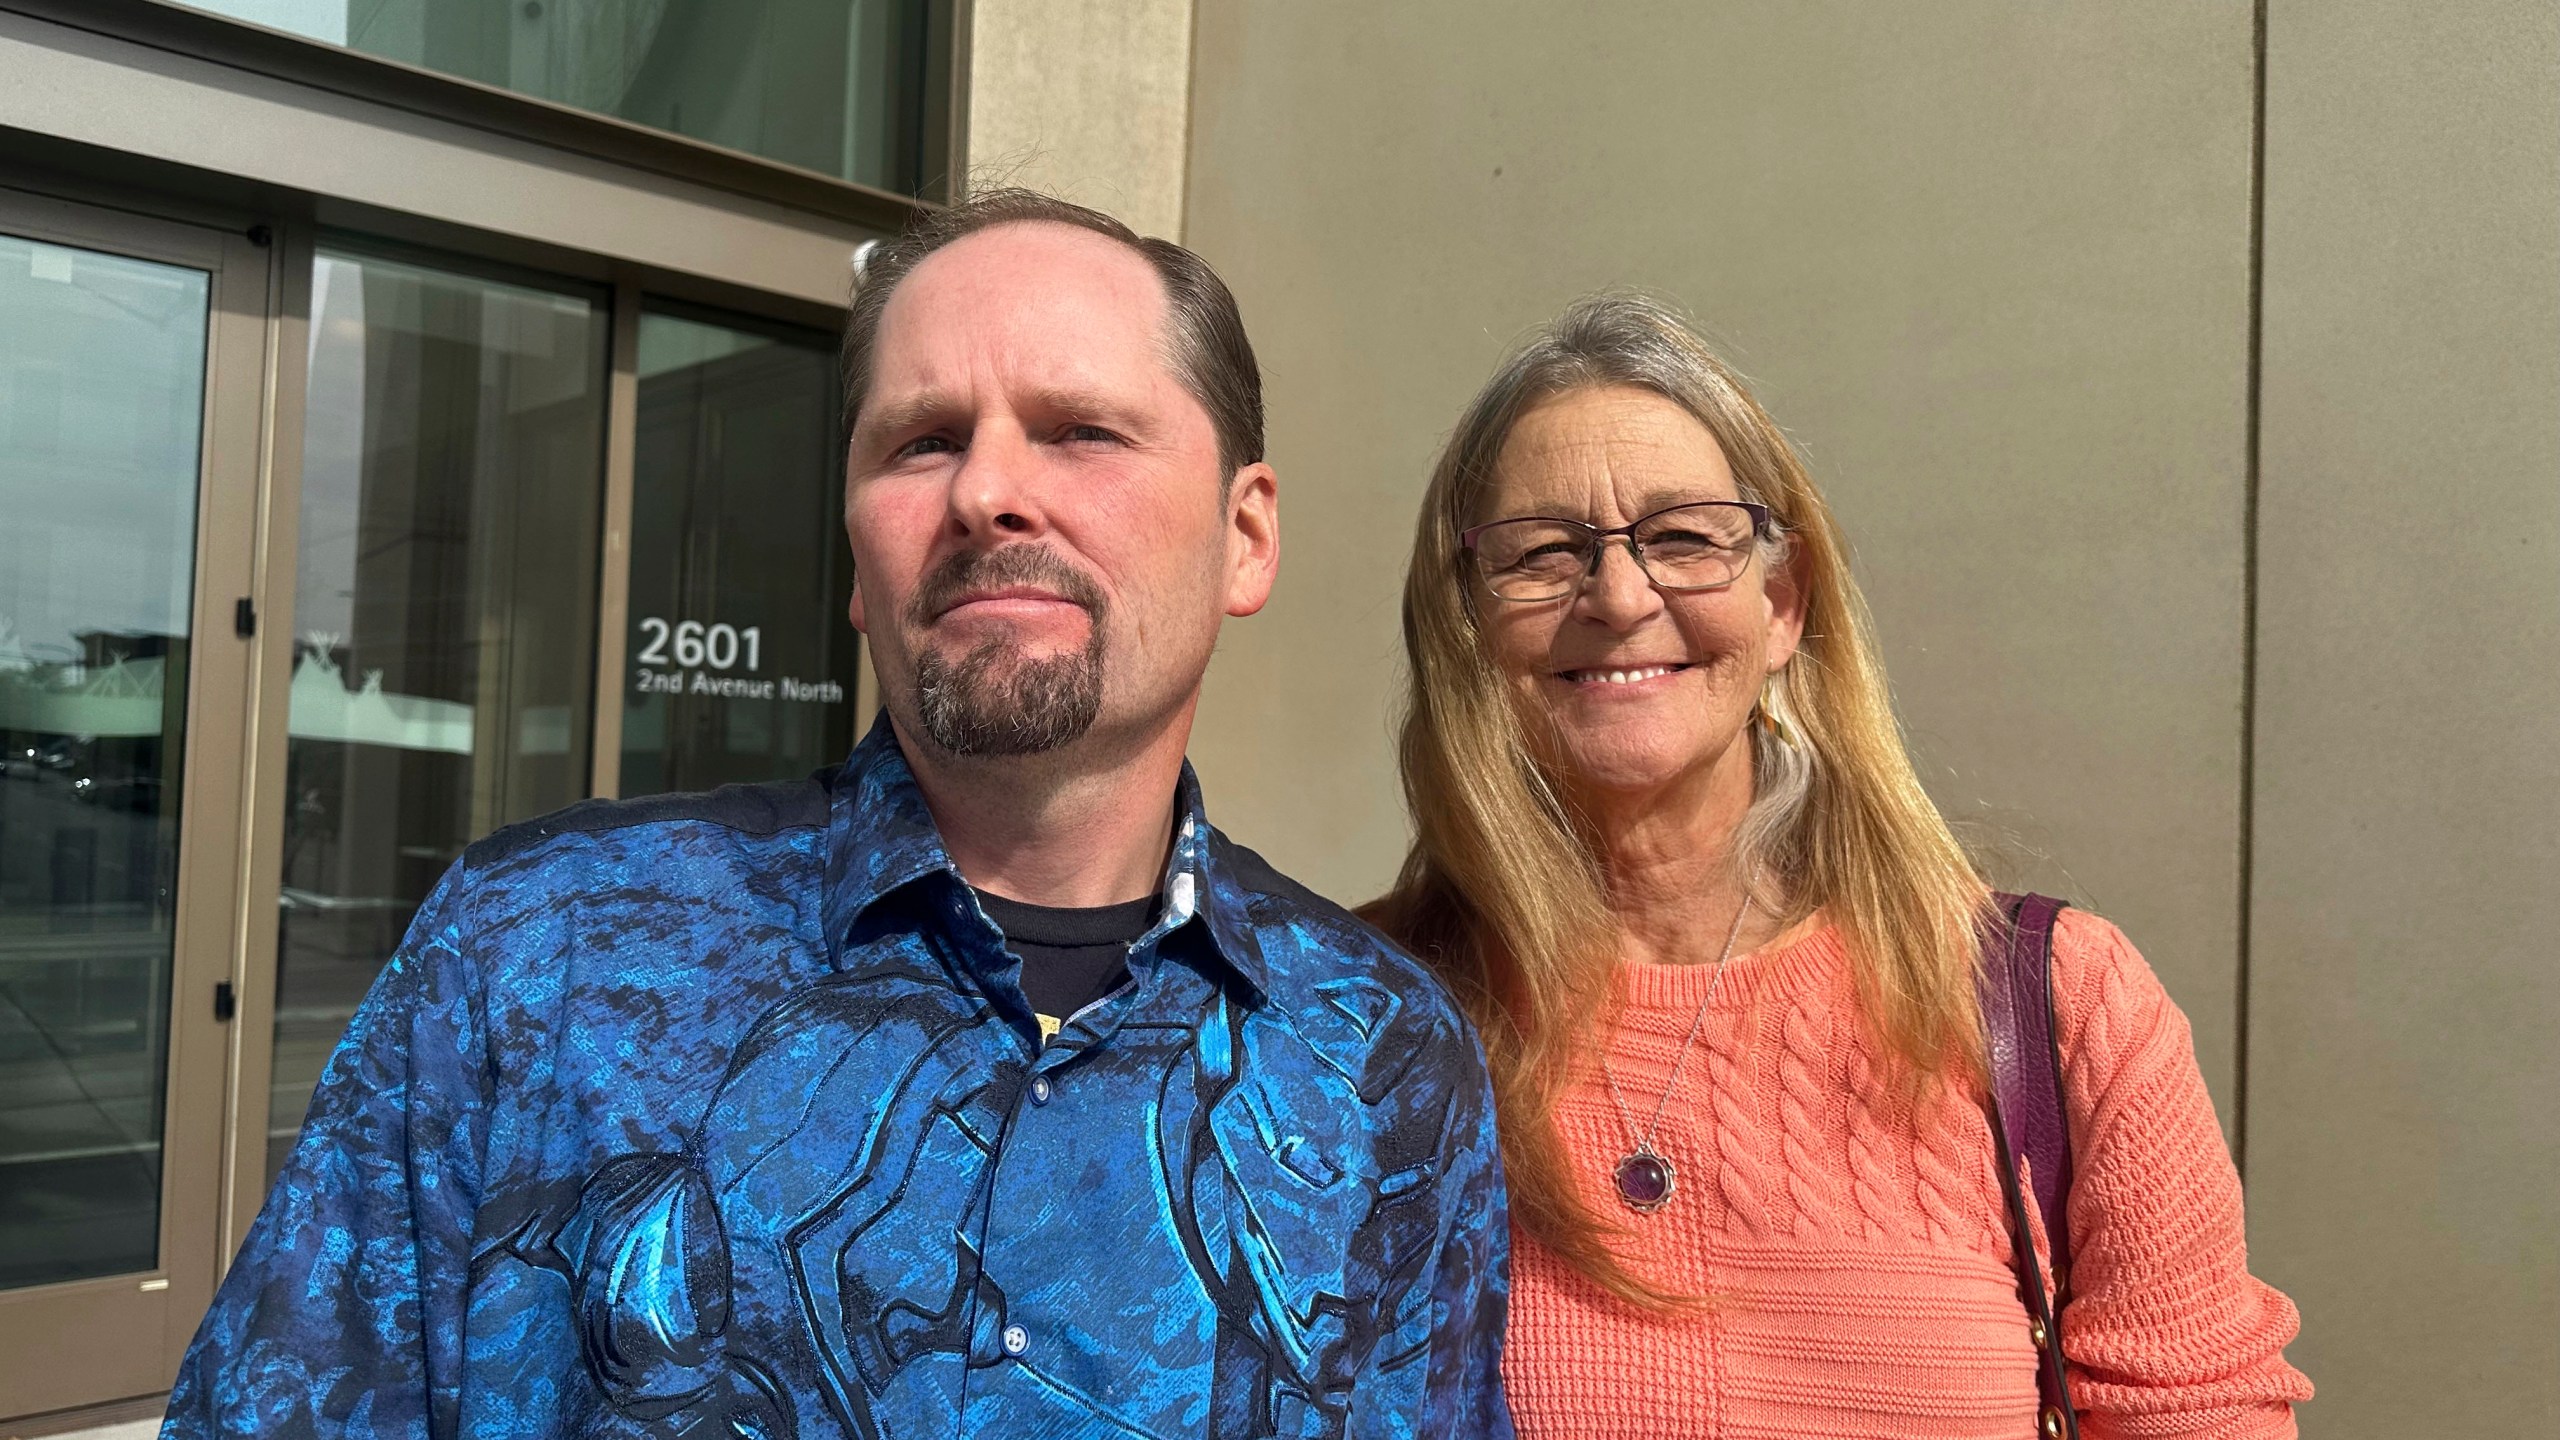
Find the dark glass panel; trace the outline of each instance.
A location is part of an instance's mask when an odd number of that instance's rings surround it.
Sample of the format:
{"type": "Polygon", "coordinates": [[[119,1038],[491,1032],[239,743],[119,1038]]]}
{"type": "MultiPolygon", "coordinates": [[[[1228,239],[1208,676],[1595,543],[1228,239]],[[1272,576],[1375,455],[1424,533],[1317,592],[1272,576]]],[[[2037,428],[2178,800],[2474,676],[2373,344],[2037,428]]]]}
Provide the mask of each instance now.
{"type": "Polygon", "coordinates": [[[954,6],[947,0],[200,0],[199,8],[900,193],[937,193],[944,180],[940,112],[947,104],[954,6]]]}
{"type": "Polygon", "coordinates": [[[282,1164],[326,1056],[435,881],[473,838],[586,795],[590,773],[597,539],[600,526],[607,314],[594,297],[513,284],[369,255],[322,253],[316,265],[301,508],[269,1169],[282,1164]]]}
{"type": "Polygon", "coordinates": [[[851,565],[841,523],[841,467],[836,450],[836,365],[831,337],[703,314],[652,308],[641,319],[630,607],[630,679],[625,698],[620,791],[631,795],[800,776],[843,757],[851,747],[858,637],[845,618],[851,565]]]}

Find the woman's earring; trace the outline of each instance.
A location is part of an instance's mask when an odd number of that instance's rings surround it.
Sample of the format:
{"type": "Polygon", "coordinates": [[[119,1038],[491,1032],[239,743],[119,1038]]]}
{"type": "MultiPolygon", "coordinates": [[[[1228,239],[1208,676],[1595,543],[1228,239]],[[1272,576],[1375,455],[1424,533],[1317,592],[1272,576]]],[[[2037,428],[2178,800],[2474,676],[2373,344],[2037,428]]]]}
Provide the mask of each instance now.
{"type": "Polygon", "coordinates": [[[1764,685],[1762,694],[1755,708],[1755,721],[1776,743],[1792,749],[1797,743],[1794,733],[1778,712],[1777,688],[1779,683],[1773,675],[1764,685]]]}

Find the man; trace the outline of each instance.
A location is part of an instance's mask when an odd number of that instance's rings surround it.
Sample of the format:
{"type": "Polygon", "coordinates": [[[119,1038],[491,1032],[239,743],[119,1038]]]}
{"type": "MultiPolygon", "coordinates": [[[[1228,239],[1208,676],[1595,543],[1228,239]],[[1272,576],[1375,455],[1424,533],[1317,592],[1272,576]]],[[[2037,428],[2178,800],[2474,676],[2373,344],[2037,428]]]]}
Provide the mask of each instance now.
{"type": "Polygon", "coordinates": [[[873,258],[847,327],[848,527],[858,570],[851,619],[869,638],[887,712],[841,770],[808,782],[577,807],[475,844],[432,895],[321,1080],[304,1134],[182,1367],[167,1433],[781,1437],[1508,1435],[1497,1379],[1507,1233],[1486,1079],[1473,1039],[1421,968],[1209,827],[1183,753],[1221,618],[1257,612],[1277,572],[1276,480],[1263,455],[1259,375],[1228,291],[1196,256],[1062,201],[1004,191],[936,215],[873,258]]]}

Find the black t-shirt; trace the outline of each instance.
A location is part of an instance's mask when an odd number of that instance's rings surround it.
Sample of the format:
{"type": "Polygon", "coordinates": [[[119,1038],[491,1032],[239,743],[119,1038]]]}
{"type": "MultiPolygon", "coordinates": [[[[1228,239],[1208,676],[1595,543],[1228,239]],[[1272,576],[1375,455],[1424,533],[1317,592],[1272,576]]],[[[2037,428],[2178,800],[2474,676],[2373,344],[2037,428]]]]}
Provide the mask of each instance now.
{"type": "Polygon", "coordinates": [[[1022,903],[979,890],[976,897],[988,917],[1004,932],[1009,950],[1023,961],[1021,984],[1046,1041],[1077,1011],[1116,988],[1126,973],[1127,949],[1154,923],[1158,902],[1153,896],[1121,904],[1090,908],[1058,908],[1022,903]]]}

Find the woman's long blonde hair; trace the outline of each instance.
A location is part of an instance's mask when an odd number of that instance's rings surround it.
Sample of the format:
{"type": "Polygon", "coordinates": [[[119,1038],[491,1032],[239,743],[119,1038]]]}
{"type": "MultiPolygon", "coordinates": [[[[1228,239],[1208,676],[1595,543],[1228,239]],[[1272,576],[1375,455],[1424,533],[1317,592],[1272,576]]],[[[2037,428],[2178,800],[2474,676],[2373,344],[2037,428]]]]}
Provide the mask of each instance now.
{"type": "Polygon", "coordinates": [[[1979,1074],[1975,970],[1987,889],[1916,777],[1896,724],[1867,612],[1831,513],[1787,439],[1735,375],[1673,310],[1641,297],[1609,293],[1578,301],[1507,360],[1467,408],[1436,464],[1421,510],[1402,609],[1410,683],[1399,742],[1403,784],[1417,834],[1395,887],[1363,913],[1438,969],[1476,1021],[1489,1054],[1514,1220],[1578,1271],[1622,1299],[1655,1310],[1687,1302],[1640,1282],[1616,1261],[1606,1241],[1614,1228],[1581,1199],[1555,1122],[1555,1098],[1594,1045],[1617,946],[1601,865],[1562,786],[1541,766],[1477,623],[1479,596],[1458,532],[1477,522],[1503,446],[1520,418],[1543,399],[1590,386],[1631,386],[1656,393],[1694,416],[1720,444],[1744,499],[1770,506],[1780,531],[1761,558],[1790,565],[1806,615],[1800,650],[1763,692],[1763,720],[1752,725],[1754,800],[1733,842],[1740,874],[1762,876],[1784,923],[1822,909],[1847,941],[1865,1024],[1908,1081],[1979,1074]]]}

